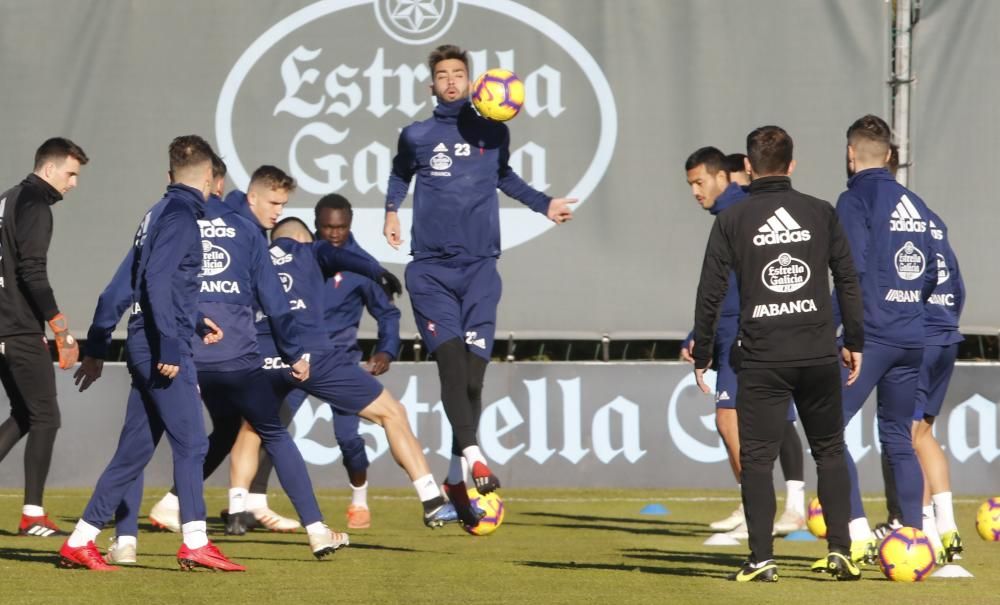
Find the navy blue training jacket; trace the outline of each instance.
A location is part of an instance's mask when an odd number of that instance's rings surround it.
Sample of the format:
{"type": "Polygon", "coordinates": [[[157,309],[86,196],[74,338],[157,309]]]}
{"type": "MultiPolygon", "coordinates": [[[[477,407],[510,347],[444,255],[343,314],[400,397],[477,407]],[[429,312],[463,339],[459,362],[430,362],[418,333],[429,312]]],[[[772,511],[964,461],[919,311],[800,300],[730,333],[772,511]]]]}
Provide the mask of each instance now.
{"type": "MultiPolygon", "coordinates": [[[[357,334],[363,311],[366,307],[377,322],[378,328],[377,352],[385,352],[395,361],[400,345],[399,330],[400,312],[382,288],[374,281],[366,276],[348,271],[339,271],[327,280],[327,286],[324,291],[325,297],[324,319],[334,344],[349,350],[356,361],[360,361],[362,353],[357,343],[357,334]]],[[[356,241],[351,233],[341,248],[376,262],[356,241]]]]}
{"type": "MultiPolygon", "coordinates": [[[[269,251],[270,259],[277,271],[293,313],[302,330],[302,343],[310,353],[333,350],[336,346],[324,321],[326,280],[339,272],[349,271],[377,281],[385,270],[374,260],[334,246],[325,240],[311,243],[301,243],[289,238],[280,238],[273,241],[269,251]]],[[[262,339],[271,337],[271,327],[265,319],[267,315],[262,310],[256,315],[258,335],[262,339]]]]}
{"type": "Polygon", "coordinates": [[[947,227],[940,217],[929,210],[929,229],[936,246],[935,263],[937,275],[937,284],[926,305],[924,315],[925,321],[926,343],[930,345],[945,346],[964,340],[958,329],[961,313],[966,299],[965,286],[961,275],[957,258],[949,242],[947,227]]]}
{"type": "Polygon", "coordinates": [[[259,223],[245,204],[245,196],[239,191],[228,194],[228,204],[213,200],[208,203],[204,218],[198,221],[201,235],[202,265],[198,309],[222,328],[225,337],[216,344],[206,345],[199,339],[194,342],[195,363],[199,371],[236,371],[262,366],[255,322],[255,311],[258,307],[269,316],[278,350],[286,363],[294,363],[306,352],[298,341],[301,336],[277,273],[270,259],[267,240],[259,223]]]}
{"type": "Polygon", "coordinates": [[[130,364],[151,361],[179,366],[182,356],[191,355],[191,342],[195,333],[202,253],[197,222],[204,214],[205,200],[201,192],[182,184],[171,184],[160,202],[159,215],[156,221],[152,222],[152,210],[146,214],[135,236],[129,283],[132,291],[132,314],[128,323],[127,348],[130,364]]]}
{"type": "Polygon", "coordinates": [[[921,348],[925,345],[924,304],[936,285],[937,273],[932,239],[928,224],[930,213],[922,199],[898,183],[889,171],[882,167],[859,171],[848,180],[848,189],[840,195],[836,207],[838,216],[849,241],[855,266],[861,286],[864,309],[864,333],[867,340],[901,348],[921,348]]]}
{"type": "Polygon", "coordinates": [[[411,179],[416,176],[411,244],[414,259],[451,257],[468,258],[498,257],[501,251],[498,189],[537,212],[545,214],[552,198],[532,188],[511,169],[508,163],[510,135],[507,125],[480,117],[465,99],[437,104],[432,118],[406,126],[400,135],[388,186],[385,208],[387,212],[399,210],[406,197],[411,179]]]}

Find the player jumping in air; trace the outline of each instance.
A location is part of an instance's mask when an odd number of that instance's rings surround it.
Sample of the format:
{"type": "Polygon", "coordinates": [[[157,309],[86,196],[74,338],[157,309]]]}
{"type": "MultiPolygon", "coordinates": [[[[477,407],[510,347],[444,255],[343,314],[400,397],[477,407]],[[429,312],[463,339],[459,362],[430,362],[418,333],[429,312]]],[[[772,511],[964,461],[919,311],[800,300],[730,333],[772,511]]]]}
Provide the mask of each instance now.
{"type": "Polygon", "coordinates": [[[552,198],[532,188],[508,166],[510,134],[506,125],[479,117],[469,102],[469,64],[466,52],[453,44],[436,47],[428,59],[432,80],[431,90],[437,101],[433,117],[403,128],[388,185],[383,233],[391,246],[398,249],[403,240],[398,213],[415,176],[411,252],[413,259],[405,270],[406,285],[422,340],[436,360],[441,386],[441,399],[453,431],[452,459],[445,488],[466,524],[474,520],[465,485],[469,470],[478,493],[485,494],[500,488],[500,481],[491,471],[476,439],[485,371],[493,349],[497,308],[502,290],[496,263],[501,251],[498,189],[559,225],[573,218],[570,208],[575,199],[552,198]]]}

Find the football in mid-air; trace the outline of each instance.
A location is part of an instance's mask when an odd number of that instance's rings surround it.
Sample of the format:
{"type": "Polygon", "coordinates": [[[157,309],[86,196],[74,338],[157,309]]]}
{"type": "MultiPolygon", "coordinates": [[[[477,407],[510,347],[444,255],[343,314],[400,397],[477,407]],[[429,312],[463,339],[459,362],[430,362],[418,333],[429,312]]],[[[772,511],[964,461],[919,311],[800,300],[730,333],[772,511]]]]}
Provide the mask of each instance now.
{"type": "Polygon", "coordinates": [[[469,499],[473,506],[485,511],[485,516],[480,519],[479,524],[475,527],[468,527],[463,525],[463,527],[468,533],[479,536],[489,535],[497,530],[503,522],[505,515],[505,510],[504,503],[499,493],[495,491],[485,495],[480,495],[474,487],[468,490],[469,499]]]}
{"type": "Polygon", "coordinates": [[[926,535],[920,530],[910,527],[902,527],[893,531],[886,536],[879,548],[879,564],[884,575],[891,580],[903,582],[918,582],[927,578],[934,569],[936,558],[934,549],[926,535]]]}
{"type": "Polygon", "coordinates": [[[524,85],[517,75],[508,70],[495,68],[487,71],[478,77],[472,88],[472,101],[478,113],[484,117],[497,121],[506,121],[515,117],[523,105],[525,98],[525,90],[524,85]]]}
{"type": "Polygon", "coordinates": [[[827,533],[827,528],[820,503],[819,498],[813,498],[809,504],[807,514],[807,527],[812,534],[818,538],[825,538],[827,533]]]}
{"type": "Polygon", "coordinates": [[[976,528],[978,533],[984,540],[996,542],[1000,542],[1000,497],[995,497],[987,500],[978,508],[976,518],[976,528]]]}

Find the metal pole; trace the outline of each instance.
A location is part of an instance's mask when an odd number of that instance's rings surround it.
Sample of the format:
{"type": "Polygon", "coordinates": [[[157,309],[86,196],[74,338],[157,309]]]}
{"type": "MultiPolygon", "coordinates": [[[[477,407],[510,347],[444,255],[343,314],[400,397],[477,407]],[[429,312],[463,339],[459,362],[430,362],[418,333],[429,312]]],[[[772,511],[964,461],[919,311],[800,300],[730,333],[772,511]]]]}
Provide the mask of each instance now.
{"type": "Polygon", "coordinates": [[[897,181],[907,187],[910,174],[910,143],[909,136],[910,114],[910,89],[912,81],[910,70],[912,15],[911,0],[895,0],[895,61],[893,78],[891,82],[894,94],[893,126],[899,151],[899,166],[896,176],[897,181]]]}

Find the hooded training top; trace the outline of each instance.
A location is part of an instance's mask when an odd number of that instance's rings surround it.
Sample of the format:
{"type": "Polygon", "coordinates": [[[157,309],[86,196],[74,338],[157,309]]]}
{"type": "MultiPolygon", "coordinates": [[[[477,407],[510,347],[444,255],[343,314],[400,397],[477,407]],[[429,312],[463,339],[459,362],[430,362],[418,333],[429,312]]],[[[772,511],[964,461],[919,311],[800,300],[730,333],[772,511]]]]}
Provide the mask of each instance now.
{"type": "Polygon", "coordinates": [[[836,209],[850,244],[854,262],[862,288],[864,305],[864,327],[867,340],[899,348],[921,348],[925,345],[924,304],[936,284],[937,275],[931,234],[928,229],[929,210],[917,195],[900,185],[886,168],[873,168],[858,172],[847,181],[848,189],[839,196],[836,209]]]}
{"type": "Polygon", "coordinates": [[[929,223],[928,227],[935,244],[936,285],[924,308],[926,344],[941,346],[962,342],[963,337],[959,331],[959,321],[966,297],[964,283],[961,275],[957,258],[949,243],[947,227],[940,217],[928,209],[929,223]]]}
{"type": "Polygon", "coordinates": [[[0,310],[0,337],[24,334],[44,334],[44,323],[60,313],[47,276],[47,255],[52,234],[53,222],[51,206],[62,199],[62,195],[53,187],[35,174],[29,174],[21,183],[0,195],[0,310]]]}
{"type": "MultiPolygon", "coordinates": [[[[358,327],[365,307],[376,320],[378,327],[377,352],[387,353],[394,361],[400,348],[399,330],[400,312],[382,288],[374,281],[366,276],[348,271],[340,271],[328,279],[324,290],[325,298],[324,320],[334,344],[349,350],[356,361],[360,361],[362,354],[357,342],[358,327]]],[[[341,248],[376,262],[356,241],[353,234],[349,234],[347,240],[341,248]]]]}
{"type": "Polygon", "coordinates": [[[388,186],[385,208],[387,212],[397,211],[405,200],[411,179],[416,176],[413,204],[411,252],[414,259],[455,257],[472,259],[499,256],[501,251],[498,189],[537,212],[546,214],[551,198],[531,187],[512,170],[508,164],[510,136],[505,124],[480,117],[465,98],[451,102],[438,102],[431,118],[406,126],[400,135],[388,186]]]}
{"type": "MultiPolygon", "coordinates": [[[[277,271],[293,313],[302,331],[302,344],[309,353],[327,351],[337,348],[324,321],[324,311],[326,280],[341,271],[348,271],[362,275],[373,280],[379,280],[385,270],[374,260],[334,246],[325,240],[309,243],[301,243],[289,238],[278,238],[272,242],[269,252],[270,259],[277,271]]],[[[264,312],[258,312],[256,326],[264,347],[269,350],[273,347],[263,340],[271,338],[271,330],[264,312]]]]}
{"type": "Polygon", "coordinates": [[[195,333],[202,253],[197,221],[204,215],[205,200],[201,192],[182,184],[171,184],[167,189],[157,221],[152,222],[151,212],[146,214],[136,233],[130,275],[133,307],[128,326],[127,349],[130,363],[134,365],[148,360],[178,366],[182,357],[192,354],[191,342],[195,333]]]}
{"type": "Polygon", "coordinates": [[[832,273],[844,314],[845,346],[852,351],[860,351],[864,341],[861,295],[848,243],[832,206],[826,202],[793,190],[789,177],[760,177],[750,184],[748,199],[717,216],[707,245],[696,302],[694,359],[696,368],[705,369],[712,357],[713,340],[730,269],[736,272],[740,298],[739,367],[788,367],[821,365],[834,362],[838,359],[828,275],[832,273]]]}

